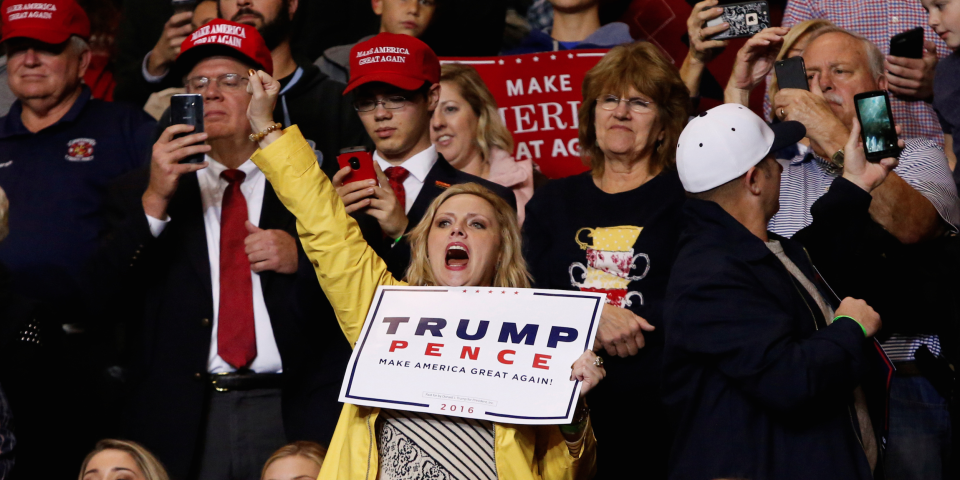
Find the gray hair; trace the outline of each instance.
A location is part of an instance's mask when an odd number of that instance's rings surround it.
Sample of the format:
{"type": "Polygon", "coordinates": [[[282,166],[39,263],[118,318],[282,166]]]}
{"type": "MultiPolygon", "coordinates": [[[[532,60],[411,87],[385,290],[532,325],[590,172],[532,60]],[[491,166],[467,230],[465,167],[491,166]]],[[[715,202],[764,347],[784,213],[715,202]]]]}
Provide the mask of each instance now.
{"type": "Polygon", "coordinates": [[[875,80],[884,74],[884,57],[878,46],[863,36],[837,26],[828,26],[819,29],[813,32],[810,39],[807,44],[809,46],[815,40],[821,36],[832,33],[838,33],[846,35],[859,41],[863,44],[863,49],[867,56],[868,66],[875,80]]]}
{"type": "Polygon", "coordinates": [[[81,37],[75,35],[71,35],[69,39],[69,43],[68,48],[72,49],[74,53],[78,55],[83,53],[85,51],[90,49],[89,43],[81,37]]]}

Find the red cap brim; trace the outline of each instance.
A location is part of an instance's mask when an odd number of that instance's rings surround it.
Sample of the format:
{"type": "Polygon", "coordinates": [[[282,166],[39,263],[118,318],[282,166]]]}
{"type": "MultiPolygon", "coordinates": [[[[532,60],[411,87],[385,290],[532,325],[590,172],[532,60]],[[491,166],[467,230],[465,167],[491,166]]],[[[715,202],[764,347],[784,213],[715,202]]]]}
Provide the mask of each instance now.
{"type": "Polygon", "coordinates": [[[348,84],[343,93],[343,96],[361,85],[372,82],[383,82],[397,87],[401,89],[411,91],[419,89],[425,82],[425,80],[411,77],[395,73],[376,73],[356,78],[348,84]]]}
{"type": "Polygon", "coordinates": [[[0,39],[1,43],[13,38],[28,38],[55,45],[63,43],[67,41],[73,33],[68,32],[61,30],[57,30],[34,28],[19,28],[9,32],[0,39]]]}

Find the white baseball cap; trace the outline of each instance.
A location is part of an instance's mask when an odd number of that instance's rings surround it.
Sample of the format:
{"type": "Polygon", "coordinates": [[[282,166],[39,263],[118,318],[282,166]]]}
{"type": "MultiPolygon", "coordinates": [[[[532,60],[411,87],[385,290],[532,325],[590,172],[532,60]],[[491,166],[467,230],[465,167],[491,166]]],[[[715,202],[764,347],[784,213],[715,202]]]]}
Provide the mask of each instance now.
{"type": "Polygon", "coordinates": [[[691,193],[699,193],[715,188],[741,176],[771,153],[798,142],[806,135],[805,127],[797,121],[785,121],[770,126],[748,108],[738,104],[724,104],[704,112],[690,120],[679,137],[676,159],[678,174],[685,190],[691,193]]]}

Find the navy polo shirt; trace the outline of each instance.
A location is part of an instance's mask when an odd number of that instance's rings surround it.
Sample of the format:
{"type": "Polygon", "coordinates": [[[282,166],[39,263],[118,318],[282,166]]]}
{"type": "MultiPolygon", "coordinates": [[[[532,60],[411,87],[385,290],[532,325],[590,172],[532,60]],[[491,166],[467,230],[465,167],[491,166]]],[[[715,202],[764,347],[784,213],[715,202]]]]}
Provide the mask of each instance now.
{"type": "Polygon", "coordinates": [[[80,294],[81,274],[88,260],[96,250],[104,222],[103,208],[107,186],[115,178],[149,162],[150,136],[156,122],[143,111],[131,106],[92,99],[90,89],[83,85],[81,94],[67,114],[56,123],[36,133],[31,133],[21,122],[22,104],[15,101],[7,116],[0,118],[0,184],[9,198],[9,237],[0,243],[0,260],[12,270],[14,287],[22,294],[42,301],[50,307],[67,307],[80,294]]]}

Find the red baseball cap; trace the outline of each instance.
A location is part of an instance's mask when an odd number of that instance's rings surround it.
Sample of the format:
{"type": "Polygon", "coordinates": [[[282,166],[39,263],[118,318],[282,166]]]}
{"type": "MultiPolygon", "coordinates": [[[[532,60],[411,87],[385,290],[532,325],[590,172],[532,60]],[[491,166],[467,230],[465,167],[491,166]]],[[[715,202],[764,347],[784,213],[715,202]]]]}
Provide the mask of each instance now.
{"type": "Polygon", "coordinates": [[[221,19],[216,19],[199,28],[187,37],[181,44],[181,51],[175,62],[175,69],[179,75],[185,75],[200,61],[206,58],[223,55],[237,58],[242,61],[252,63],[269,74],[273,75],[273,63],[271,53],[258,31],[252,26],[221,19]]]}
{"type": "Polygon", "coordinates": [[[84,10],[73,0],[45,0],[41,2],[30,0],[4,0],[0,6],[3,15],[0,19],[1,41],[6,41],[12,38],[29,38],[50,44],[60,44],[66,42],[73,34],[87,40],[90,35],[90,22],[84,10]]]}
{"type": "Polygon", "coordinates": [[[346,94],[361,85],[371,82],[384,82],[406,90],[415,90],[421,87],[425,82],[438,83],[440,76],[440,66],[438,58],[431,48],[416,38],[408,35],[388,33],[381,33],[367,41],[356,44],[350,51],[350,80],[343,93],[346,94]]]}

